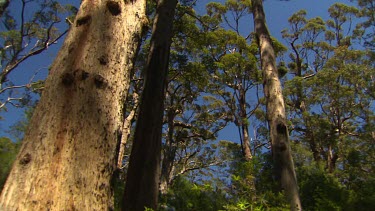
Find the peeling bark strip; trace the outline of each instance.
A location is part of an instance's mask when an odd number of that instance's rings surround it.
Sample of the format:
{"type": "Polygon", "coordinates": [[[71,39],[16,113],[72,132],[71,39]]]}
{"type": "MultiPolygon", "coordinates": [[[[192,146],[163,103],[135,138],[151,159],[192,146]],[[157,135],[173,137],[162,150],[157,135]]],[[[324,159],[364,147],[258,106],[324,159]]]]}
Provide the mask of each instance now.
{"type": "Polygon", "coordinates": [[[270,130],[270,135],[272,147],[272,151],[275,168],[275,176],[280,180],[283,190],[284,188],[290,202],[291,210],[301,210],[301,204],[298,192],[297,180],[296,177],[291,152],[287,127],[286,122],[284,102],[282,92],[281,84],[278,75],[276,64],[275,54],[267,27],[263,7],[262,0],[252,0],[252,9],[254,20],[254,24],[255,32],[259,42],[259,46],[261,57],[261,62],[264,81],[264,92],[267,102],[267,118],[270,130]]]}
{"type": "Polygon", "coordinates": [[[123,120],[123,106],[129,85],[129,77],[139,44],[133,37],[141,37],[142,27],[139,17],[145,17],[146,0],[134,0],[132,4],[125,4],[123,0],[118,0],[114,4],[107,0],[87,0],[82,2],[75,25],[70,30],[59,53],[51,67],[51,71],[45,83],[45,89],[38,105],[35,110],[18,156],[0,196],[0,211],[27,210],[33,211],[42,210],[58,211],[65,210],[113,210],[113,191],[110,183],[116,164],[116,152],[123,120]],[[112,12],[108,12],[109,6],[112,12]],[[114,19],[113,14],[118,15],[114,19]]]}
{"type": "Polygon", "coordinates": [[[133,145],[128,168],[124,199],[123,204],[123,210],[128,211],[143,210],[147,207],[157,211],[158,193],[161,153],[161,146],[162,124],[164,109],[164,101],[166,80],[168,69],[170,47],[173,34],[172,28],[177,0],[159,0],[154,21],[150,50],[146,67],[146,74],[143,91],[140,102],[140,110],[136,126],[133,145]]]}

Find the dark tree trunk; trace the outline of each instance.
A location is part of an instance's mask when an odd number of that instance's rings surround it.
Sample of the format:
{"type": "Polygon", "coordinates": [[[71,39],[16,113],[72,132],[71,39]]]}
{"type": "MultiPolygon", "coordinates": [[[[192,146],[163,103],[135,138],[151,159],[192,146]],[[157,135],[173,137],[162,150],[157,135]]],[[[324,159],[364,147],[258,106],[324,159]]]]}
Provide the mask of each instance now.
{"type": "Polygon", "coordinates": [[[156,210],[157,208],[160,167],[161,153],[161,144],[162,124],[164,109],[164,103],[166,80],[169,60],[169,56],[172,34],[172,28],[177,0],[159,0],[156,12],[151,40],[151,46],[146,69],[145,82],[140,104],[140,111],[136,125],[134,141],[130,158],[124,197],[123,211],[139,211],[143,210],[147,207],[156,210]]]}

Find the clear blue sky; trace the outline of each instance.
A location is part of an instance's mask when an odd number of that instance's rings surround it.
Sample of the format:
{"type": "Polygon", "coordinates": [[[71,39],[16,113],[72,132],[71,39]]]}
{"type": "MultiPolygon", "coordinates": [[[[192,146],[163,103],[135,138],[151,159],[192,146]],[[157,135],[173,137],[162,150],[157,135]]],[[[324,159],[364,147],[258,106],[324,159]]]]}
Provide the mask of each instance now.
{"type": "MultiPolygon", "coordinates": [[[[282,41],[281,36],[281,30],[288,27],[288,23],[287,21],[288,17],[299,10],[304,9],[308,11],[308,17],[320,16],[324,19],[328,18],[327,8],[334,3],[339,2],[349,4],[353,4],[348,0],[337,1],[329,0],[292,0],[288,1],[270,0],[265,0],[264,5],[267,18],[267,24],[272,35],[282,41]]],[[[15,72],[9,76],[12,81],[17,82],[16,84],[21,84],[27,82],[32,74],[39,69],[44,68],[38,75],[41,78],[45,77],[47,72],[45,68],[51,64],[62,42],[61,40],[58,45],[50,47],[47,52],[45,52],[29,60],[20,66],[15,72]]],[[[6,131],[8,130],[9,126],[13,124],[24,116],[22,109],[16,109],[11,106],[8,106],[8,112],[2,111],[0,115],[4,118],[0,122],[0,136],[7,135],[6,131]]],[[[238,141],[238,133],[236,128],[232,126],[229,126],[220,133],[219,139],[238,141]]],[[[205,11],[205,6],[210,0],[198,0],[196,9],[199,14],[203,14],[205,11]]],[[[20,0],[11,0],[11,7],[14,13],[19,12],[19,4],[20,0]]],[[[59,2],[78,5],[78,1],[74,0],[63,0],[59,2]]],[[[252,31],[252,21],[242,27],[252,31]]],[[[4,30],[4,26],[0,26],[0,31],[4,30]]],[[[224,1],[216,1],[220,3],[224,1]]],[[[251,127],[249,131],[253,131],[251,127]]]]}

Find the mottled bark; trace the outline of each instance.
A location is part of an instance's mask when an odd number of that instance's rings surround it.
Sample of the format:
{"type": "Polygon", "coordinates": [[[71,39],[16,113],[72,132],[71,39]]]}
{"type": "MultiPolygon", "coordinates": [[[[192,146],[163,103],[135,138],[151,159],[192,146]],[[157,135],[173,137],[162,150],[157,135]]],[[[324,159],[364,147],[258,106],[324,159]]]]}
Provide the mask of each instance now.
{"type": "Polygon", "coordinates": [[[267,118],[270,130],[270,135],[272,147],[272,151],[275,168],[276,177],[281,182],[281,186],[285,191],[290,201],[291,206],[291,210],[301,210],[301,205],[298,190],[297,182],[291,152],[289,140],[288,129],[286,124],[285,107],[282,93],[282,89],[277,70],[276,65],[275,53],[272,44],[271,38],[266,26],[265,16],[263,8],[262,0],[252,0],[252,8],[254,19],[254,24],[255,32],[259,42],[259,46],[261,57],[261,61],[264,84],[264,92],[267,102],[266,101],[267,111],[267,118]]]}
{"type": "Polygon", "coordinates": [[[161,152],[161,143],[162,127],[164,108],[164,101],[166,81],[169,60],[169,56],[172,34],[172,27],[177,0],[159,0],[155,16],[150,51],[146,67],[144,86],[140,103],[140,112],[137,120],[133,144],[127,176],[124,198],[124,203],[123,210],[130,211],[142,210],[146,207],[156,210],[158,200],[161,152]]]}
{"type": "Polygon", "coordinates": [[[250,144],[250,139],[248,127],[249,126],[247,122],[248,121],[246,109],[246,99],[244,87],[240,86],[240,90],[239,91],[240,95],[239,96],[240,116],[241,120],[240,119],[241,124],[240,128],[241,134],[241,143],[243,155],[245,159],[245,160],[250,161],[252,158],[252,154],[250,144]]]}
{"type": "Polygon", "coordinates": [[[139,97],[137,93],[133,93],[133,100],[134,104],[130,111],[128,115],[125,119],[123,124],[121,141],[119,149],[117,164],[118,169],[122,169],[123,167],[123,159],[127,142],[128,142],[131,132],[131,127],[136,115],[137,110],[139,101],[139,97]]]}
{"type": "Polygon", "coordinates": [[[53,64],[45,85],[45,90],[31,120],[29,128],[25,135],[21,149],[2,192],[0,199],[0,210],[113,210],[113,193],[111,185],[111,178],[116,167],[118,144],[121,137],[123,105],[129,84],[129,73],[132,68],[136,50],[141,34],[142,25],[141,21],[145,16],[145,0],[130,1],[84,0],[61,49],[53,64]]]}

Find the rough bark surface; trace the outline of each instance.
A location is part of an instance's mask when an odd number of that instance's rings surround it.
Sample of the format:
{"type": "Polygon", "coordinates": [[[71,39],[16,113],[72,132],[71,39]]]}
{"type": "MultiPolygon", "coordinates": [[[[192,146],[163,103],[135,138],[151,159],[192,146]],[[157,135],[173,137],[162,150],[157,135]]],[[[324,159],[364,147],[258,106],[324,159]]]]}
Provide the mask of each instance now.
{"type": "Polygon", "coordinates": [[[146,68],[145,82],[140,104],[140,111],[136,125],[134,141],[130,158],[124,197],[124,201],[123,210],[130,211],[139,211],[143,210],[147,207],[157,210],[158,189],[160,170],[162,125],[164,110],[164,100],[170,48],[172,35],[172,27],[177,0],[159,0],[154,21],[153,31],[151,39],[151,45],[146,68]]]}
{"type": "Polygon", "coordinates": [[[49,75],[46,81],[46,88],[32,118],[21,149],[0,197],[0,210],[113,210],[112,188],[110,183],[113,171],[116,167],[116,153],[121,136],[123,104],[129,84],[129,75],[138,45],[142,26],[141,20],[145,17],[145,0],[130,1],[112,0],[83,0],[75,21],[70,30],[60,51],[53,64],[49,75]]]}
{"type": "Polygon", "coordinates": [[[260,53],[264,84],[264,92],[267,102],[267,118],[269,125],[273,156],[275,167],[276,178],[281,182],[281,187],[285,190],[291,205],[291,210],[301,210],[301,205],[298,190],[297,181],[292,158],[286,121],[285,110],[281,84],[278,75],[278,71],[276,67],[276,60],[271,38],[266,25],[265,16],[263,8],[262,0],[252,0],[252,7],[254,19],[254,24],[255,32],[259,42],[260,53]]]}

